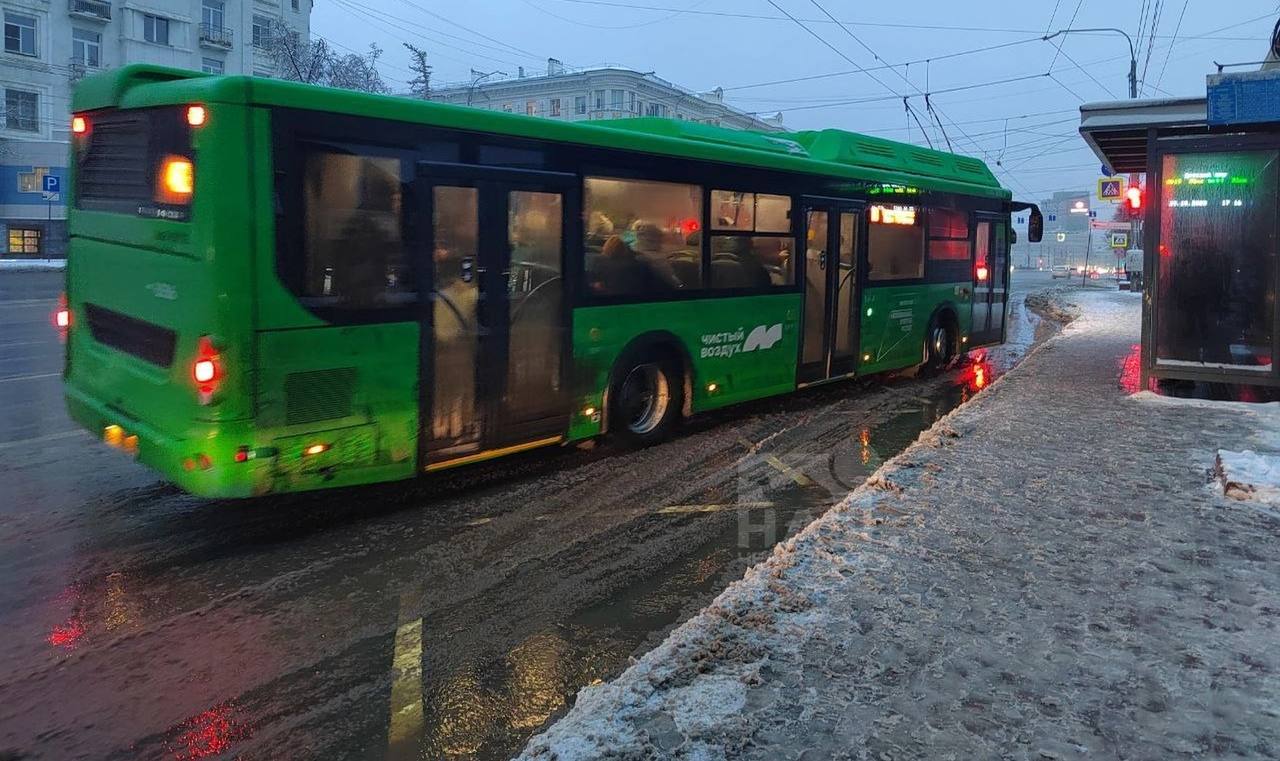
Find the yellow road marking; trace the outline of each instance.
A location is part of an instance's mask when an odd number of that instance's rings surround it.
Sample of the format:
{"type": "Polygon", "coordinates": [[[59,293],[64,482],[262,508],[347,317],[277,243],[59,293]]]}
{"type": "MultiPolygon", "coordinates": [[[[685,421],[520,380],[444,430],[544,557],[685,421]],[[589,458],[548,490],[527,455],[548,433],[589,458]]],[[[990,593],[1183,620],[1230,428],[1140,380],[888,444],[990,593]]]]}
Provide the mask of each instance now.
{"type": "Polygon", "coordinates": [[[813,484],[812,480],[802,473],[790,467],[773,455],[765,455],[765,461],[777,470],[791,478],[797,484],[803,486],[809,486],[813,484]]]}
{"type": "MultiPolygon", "coordinates": [[[[422,618],[401,622],[396,630],[392,668],[393,679],[390,699],[389,758],[409,758],[415,756],[423,734],[424,722],[422,691],[422,618]]],[[[401,616],[412,602],[412,598],[407,595],[401,597],[401,616]]]]}
{"type": "Polygon", "coordinates": [[[709,513],[727,511],[738,509],[752,509],[774,507],[774,502],[751,502],[720,504],[700,504],[667,506],[657,510],[657,514],[678,514],[709,513]]]}
{"type": "Polygon", "coordinates": [[[469,527],[476,527],[488,524],[488,523],[492,522],[492,518],[488,517],[485,517],[477,519],[468,522],[463,525],[469,527]]]}

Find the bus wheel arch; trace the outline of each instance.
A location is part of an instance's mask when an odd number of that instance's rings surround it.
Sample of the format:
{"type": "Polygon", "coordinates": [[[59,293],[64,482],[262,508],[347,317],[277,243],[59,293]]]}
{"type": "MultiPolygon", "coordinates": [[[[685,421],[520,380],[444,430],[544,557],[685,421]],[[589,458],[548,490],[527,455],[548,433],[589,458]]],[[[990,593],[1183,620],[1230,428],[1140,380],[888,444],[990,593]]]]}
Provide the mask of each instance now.
{"type": "Polygon", "coordinates": [[[602,402],[603,413],[602,432],[613,435],[633,446],[644,446],[661,441],[670,435],[678,422],[691,414],[692,363],[682,342],[674,335],[664,331],[655,331],[633,338],[619,354],[612,366],[602,402]],[[619,405],[627,401],[627,394],[636,383],[657,383],[663,397],[659,402],[662,407],[653,411],[660,419],[627,421],[620,418],[619,405]],[[661,379],[654,376],[654,369],[661,370],[661,379]]]}

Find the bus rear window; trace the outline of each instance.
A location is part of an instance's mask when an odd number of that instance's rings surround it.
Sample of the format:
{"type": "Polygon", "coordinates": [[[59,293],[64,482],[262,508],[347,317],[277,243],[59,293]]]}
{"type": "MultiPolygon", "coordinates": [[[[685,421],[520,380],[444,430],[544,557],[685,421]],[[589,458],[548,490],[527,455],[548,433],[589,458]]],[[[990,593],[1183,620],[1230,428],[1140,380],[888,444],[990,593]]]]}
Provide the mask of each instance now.
{"type": "Polygon", "coordinates": [[[187,123],[185,106],[92,112],[82,115],[85,131],[74,136],[77,156],[76,208],[130,214],[145,217],[183,221],[188,220],[194,175],[190,128],[187,123]]]}

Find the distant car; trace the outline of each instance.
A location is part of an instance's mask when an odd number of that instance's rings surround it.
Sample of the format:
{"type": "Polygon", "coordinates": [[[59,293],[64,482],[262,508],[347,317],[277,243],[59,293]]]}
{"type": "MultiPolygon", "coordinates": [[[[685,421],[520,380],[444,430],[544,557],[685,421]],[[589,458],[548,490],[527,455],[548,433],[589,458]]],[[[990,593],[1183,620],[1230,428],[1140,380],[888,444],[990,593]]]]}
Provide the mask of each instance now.
{"type": "Polygon", "coordinates": [[[1053,279],[1064,278],[1070,278],[1071,271],[1069,267],[1065,265],[1056,265],[1051,268],[1051,275],[1053,279]]]}

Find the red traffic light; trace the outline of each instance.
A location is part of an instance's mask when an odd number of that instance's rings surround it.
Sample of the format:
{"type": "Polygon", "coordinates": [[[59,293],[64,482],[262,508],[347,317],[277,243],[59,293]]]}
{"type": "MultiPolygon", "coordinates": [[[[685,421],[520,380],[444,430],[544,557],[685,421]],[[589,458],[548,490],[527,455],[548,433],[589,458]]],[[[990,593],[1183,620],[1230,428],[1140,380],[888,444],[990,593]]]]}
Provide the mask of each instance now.
{"type": "Polygon", "coordinates": [[[1143,194],[1141,188],[1136,186],[1132,186],[1127,189],[1125,194],[1127,206],[1131,210],[1141,210],[1143,203],[1143,194]]]}

